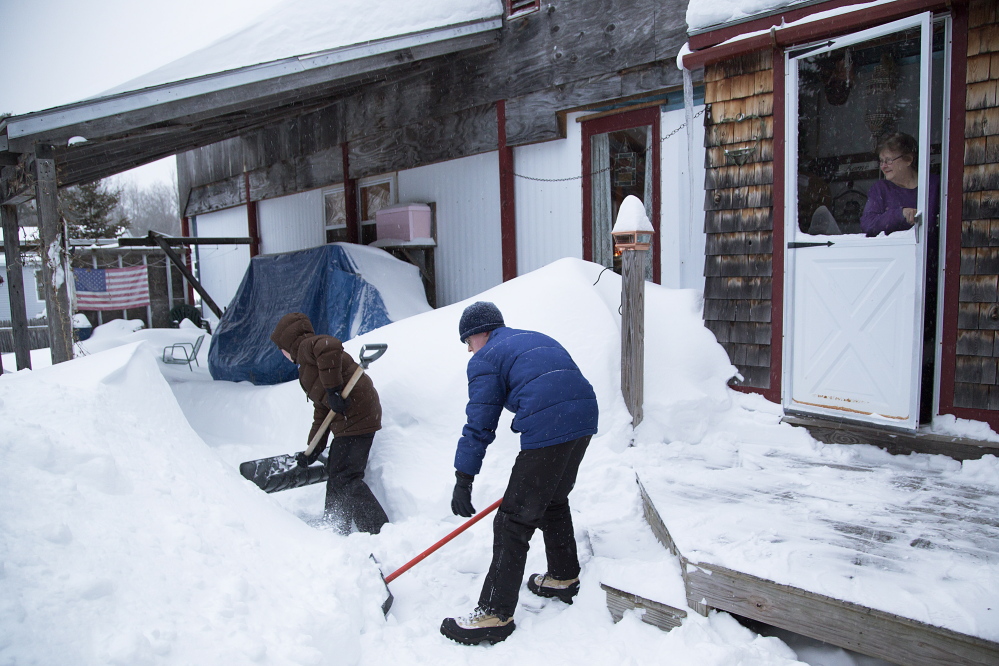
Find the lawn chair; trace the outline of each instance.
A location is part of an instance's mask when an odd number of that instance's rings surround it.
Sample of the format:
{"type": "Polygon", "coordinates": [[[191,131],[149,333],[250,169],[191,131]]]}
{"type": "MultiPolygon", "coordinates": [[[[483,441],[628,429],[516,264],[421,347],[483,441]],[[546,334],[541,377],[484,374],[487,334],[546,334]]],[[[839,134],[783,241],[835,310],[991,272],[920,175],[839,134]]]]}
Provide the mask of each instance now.
{"type": "Polygon", "coordinates": [[[167,364],[186,364],[193,373],[193,368],[189,365],[193,361],[200,366],[197,357],[205,335],[203,334],[198,337],[194,343],[184,342],[175,343],[164,348],[162,357],[162,361],[167,364]]]}

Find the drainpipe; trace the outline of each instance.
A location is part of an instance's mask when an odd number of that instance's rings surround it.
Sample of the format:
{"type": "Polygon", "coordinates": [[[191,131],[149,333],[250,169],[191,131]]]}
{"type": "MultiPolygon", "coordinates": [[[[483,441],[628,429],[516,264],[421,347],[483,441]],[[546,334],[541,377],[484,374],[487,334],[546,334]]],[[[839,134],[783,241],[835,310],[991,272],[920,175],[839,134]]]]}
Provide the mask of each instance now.
{"type": "Polygon", "coordinates": [[[688,223],[683,228],[681,238],[680,265],[680,288],[687,288],[684,277],[686,273],[684,269],[693,251],[692,231],[697,223],[695,212],[696,207],[694,198],[697,188],[694,178],[695,168],[693,120],[693,88],[690,70],[682,65],[682,57],[678,57],[677,61],[682,68],[688,163],[687,167],[688,179],[688,223]]]}

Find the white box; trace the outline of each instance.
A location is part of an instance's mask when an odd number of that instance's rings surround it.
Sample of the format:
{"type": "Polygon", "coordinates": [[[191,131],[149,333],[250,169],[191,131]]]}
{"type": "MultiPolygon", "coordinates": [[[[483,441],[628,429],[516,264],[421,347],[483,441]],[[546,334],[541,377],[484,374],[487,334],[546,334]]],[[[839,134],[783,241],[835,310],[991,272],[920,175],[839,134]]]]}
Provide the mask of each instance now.
{"type": "Polygon", "coordinates": [[[377,236],[378,240],[393,239],[408,241],[419,238],[431,238],[431,207],[425,204],[412,203],[398,205],[381,209],[376,212],[376,220],[377,236]]]}

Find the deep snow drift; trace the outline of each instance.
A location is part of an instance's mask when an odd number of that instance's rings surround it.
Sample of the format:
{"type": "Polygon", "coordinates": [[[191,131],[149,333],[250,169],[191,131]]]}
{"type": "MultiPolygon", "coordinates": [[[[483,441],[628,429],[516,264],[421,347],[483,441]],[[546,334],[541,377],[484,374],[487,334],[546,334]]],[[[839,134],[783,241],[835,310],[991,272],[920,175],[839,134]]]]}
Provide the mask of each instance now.
{"type": "MultiPolygon", "coordinates": [[[[492,551],[489,521],[480,523],[391,584],[396,603],[386,619],[379,608],[385,594],[372,553],[387,575],[461,523],[450,511],[454,447],[464,421],[466,351],[457,338],[457,323],[465,302],[405,319],[345,343],[355,356],[364,342],[387,342],[388,352],[368,369],[384,402],[384,427],[375,438],[367,479],[393,522],[378,537],[357,533],[345,538],[307,524],[322,514],[322,485],[266,496],[235,470],[241,461],[304,449],[312,412],[296,382],[267,387],[212,381],[202,367],[164,366],[158,359],[164,344],[198,335],[196,328],[96,334],[89,355],[62,365],[0,377],[0,664],[440,664],[606,664],[662,662],[708,666],[790,664],[796,655],[778,639],[756,636],[722,612],[703,618],[690,611],[682,627],[665,634],[631,614],[613,625],[600,581],[685,609],[679,567],[644,523],[635,475],[672,441],[708,445],[717,427],[768,427],[774,444],[808,450],[822,446],[772,418],[772,405],[736,394],[725,386],[734,369],[701,320],[697,293],[646,285],[646,421],[634,433],[619,389],[619,277],[593,264],[567,258],[479,295],[498,304],[510,326],[540,330],[563,342],[594,386],[601,408],[600,431],[590,446],[571,499],[583,567],[581,594],[572,606],[522,593],[513,637],[491,648],[459,646],[437,633],[442,618],[472,610],[492,551]]],[[[501,496],[518,445],[506,415],[474,486],[473,501],[480,509],[501,496]]],[[[527,572],[545,570],[541,536],[534,537],[527,572]]],[[[999,484],[995,459],[975,468],[988,483],[999,484]]]]}

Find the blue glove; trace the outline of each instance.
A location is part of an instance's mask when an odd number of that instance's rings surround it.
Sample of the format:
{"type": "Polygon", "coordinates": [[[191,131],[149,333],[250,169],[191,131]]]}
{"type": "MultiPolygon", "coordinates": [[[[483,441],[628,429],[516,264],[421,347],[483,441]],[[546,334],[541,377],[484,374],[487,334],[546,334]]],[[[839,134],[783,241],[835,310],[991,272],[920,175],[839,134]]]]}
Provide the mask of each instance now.
{"type": "Polygon", "coordinates": [[[340,393],[342,387],[337,389],[326,389],[328,406],[333,411],[340,414],[345,415],[350,405],[350,399],[342,397],[340,393]]]}
{"type": "Polygon", "coordinates": [[[451,503],[452,512],[457,516],[470,517],[476,513],[471,501],[471,493],[474,476],[457,470],[455,471],[456,480],[451,503]]]}

